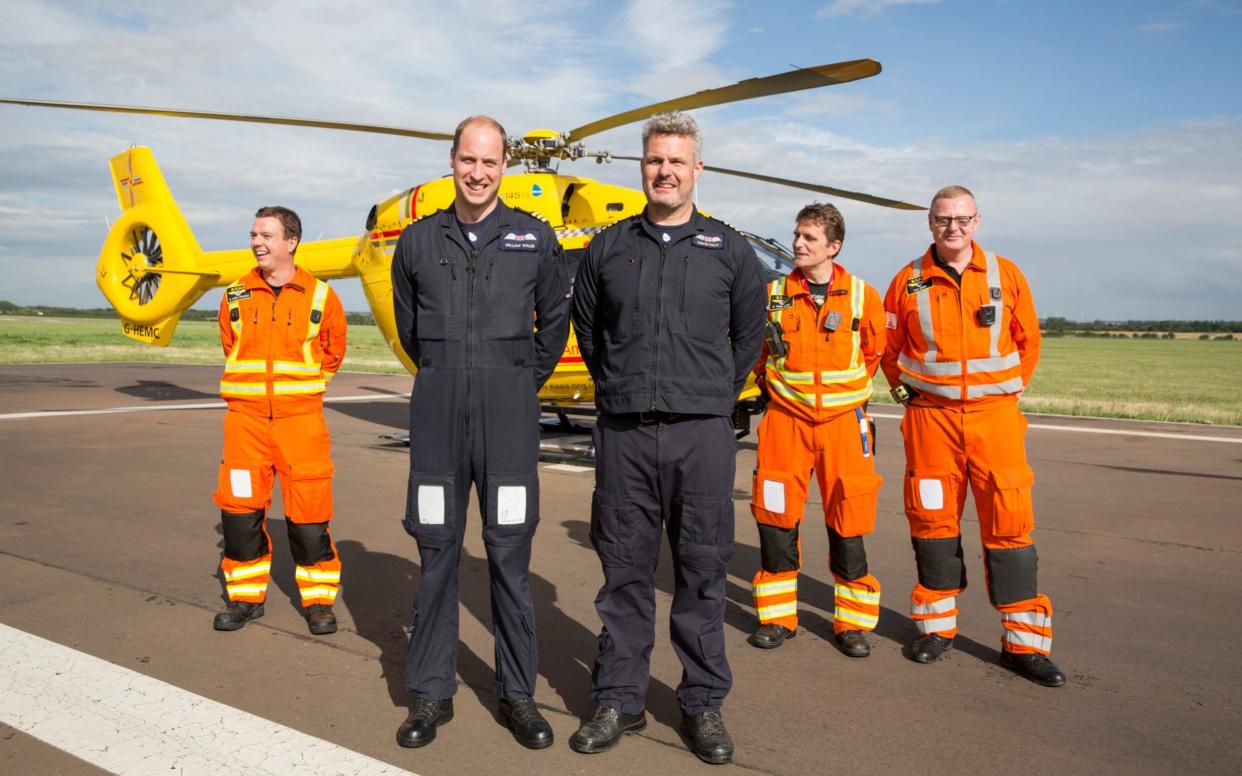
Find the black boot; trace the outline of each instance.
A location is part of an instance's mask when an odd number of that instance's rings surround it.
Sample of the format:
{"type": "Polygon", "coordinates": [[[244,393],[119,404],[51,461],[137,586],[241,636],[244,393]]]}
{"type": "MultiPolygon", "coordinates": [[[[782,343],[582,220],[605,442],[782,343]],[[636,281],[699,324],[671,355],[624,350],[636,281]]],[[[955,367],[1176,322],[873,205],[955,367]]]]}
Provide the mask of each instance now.
{"type": "Polygon", "coordinates": [[[604,705],[598,705],[591,720],[584,722],[570,740],[570,745],[573,750],[580,753],[597,753],[606,751],[616,745],[624,733],[638,731],[644,729],[647,723],[644,711],[634,715],[621,714],[618,710],[604,705]]]}
{"type": "Polygon", "coordinates": [[[518,742],[525,747],[532,749],[543,749],[553,744],[553,730],[538,709],[531,697],[520,697],[512,700],[500,699],[498,706],[500,714],[518,742]]]}
{"type": "Polygon", "coordinates": [[[451,698],[440,700],[419,698],[397,732],[396,738],[399,745],[409,748],[416,748],[424,746],[434,741],[438,726],[446,723],[453,718],[453,703],[451,698]]]}
{"type": "Polygon", "coordinates": [[[934,662],[940,658],[943,654],[952,648],[952,640],[935,634],[924,634],[916,637],[910,645],[910,657],[913,661],[926,664],[934,662]]]}
{"type": "Polygon", "coordinates": [[[1026,653],[1020,654],[1002,650],[1000,664],[1018,673],[1032,681],[1047,687],[1062,687],[1066,682],[1066,677],[1056,664],[1052,662],[1048,656],[1040,653],[1026,653]]]}
{"type": "Polygon", "coordinates": [[[870,646],[863,632],[858,630],[847,630],[835,635],[835,639],[838,646],[845,655],[852,657],[866,657],[870,655],[870,646]]]}
{"type": "Polygon", "coordinates": [[[215,630],[228,631],[234,631],[243,627],[248,621],[262,617],[264,613],[264,607],[263,603],[237,602],[230,602],[227,606],[226,610],[215,615],[213,626],[215,630]]]}
{"type": "Polygon", "coordinates": [[[796,637],[796,630],[791,630],[777,623],[760,624],[758,629],[748,638],[748,642],[753,646],[764,649],[770,649],[778,647],[785,641],[796,637]]]}
{"type": "Polygon", "coordinates": [[[732,761],[734,750],[733,742],[724,724],[720,710],[709,710],[695,715],[682,715],[681,732],[687,741],[692,752],[703,761],[710,764],[725,764],[732,761]]]}
{"type": "Polygon", "coordinates": [[[337,621],[330,605],[321,604],[313,604],[305,607],[305,613],[310,633],[314,635],[323,635],[337,632],[337,621]]]}

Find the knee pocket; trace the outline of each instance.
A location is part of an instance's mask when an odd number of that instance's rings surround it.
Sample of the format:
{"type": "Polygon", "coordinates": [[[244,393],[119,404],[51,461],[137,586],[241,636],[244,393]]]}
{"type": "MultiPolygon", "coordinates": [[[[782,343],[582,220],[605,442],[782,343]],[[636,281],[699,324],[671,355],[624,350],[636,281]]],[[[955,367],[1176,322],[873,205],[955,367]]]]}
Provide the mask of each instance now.
{"type": "Polygon", "coordinates": [[[877,474],[842,475],[837,481],[828,518],[830,527],[843,537],[858,537],[874,531],[879,490],[884,479],[877,474]]]}
{"type": "Polygon", "coordinates": [[[237,461],[229,460],[221,462],[218,473],[218,486],[214,495],[217,505],[226,512],[237,514],[264,509],[270,504],[271,493],[274,482],[274,476],[270,466],[260,461],[237,461]]]}
{"type": "Polygon", "coordinates": [[[990,493],[993,510],[991,533],[999,537],[1020,537],[1030,533],[1034,526],[1033,505],[1031,490],[1034,482],[1034,473],[1028,464],[1012,467],[993,470],[989,476],[990,493]]]}
{"type": "Polygon", "coordinates": [[[957,508],[959,489],[958,475],[954,472],[930,470],[910,469],[907,473],[903,489],[904,507],[914,530],[926,532],[937,526],[948,524],[953,526],[956,533],[957,508]]]}
{"type": "Polygon", "coordinates": [[[288,477],[288,481],[283,490],[285,497],[285,513],[296,522],[320,522],[330,519],[333,515],[333,501],[331,483],[334,469],[331,463],[326,460],[294,464],[291,468],[288,477]]]}
{"type": "Polygon", "coordinates": [[[408,478],[407,504],[403,525],[408,534],[421,539],[425,536],[430,539],[441,533],[451,537],[454,532],[456,509],[454,491],[454,475],[447,474],[411,471],[408,478]]]}
{"type": "Polygon", "coordinates": [[[537,473],[524,474],[489,474],[486,495],[486,520],[483,533],[485,543],[495,546],[514,546],[530,541],[539,522],[539,494],[537,473]]]}
{"type": "Polygon", "coordinates": [[[756,520],[761,523],[787,529],[796,526],[802,518],[807,494],[799,487],[797,482],[788,473],[770,469],[756,469],[753,476],[751,508],[756,520]]]}

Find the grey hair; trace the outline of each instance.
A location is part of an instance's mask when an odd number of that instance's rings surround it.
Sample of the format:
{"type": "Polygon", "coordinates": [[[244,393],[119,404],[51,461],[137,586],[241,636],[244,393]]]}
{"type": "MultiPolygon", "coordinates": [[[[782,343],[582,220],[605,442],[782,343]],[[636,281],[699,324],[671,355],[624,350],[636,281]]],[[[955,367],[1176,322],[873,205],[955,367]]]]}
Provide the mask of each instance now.
{"type": "Polygon", "coordinates": [[[943,199],[954,199],[967,196],[974,200],[975,198],[972,192],[964,186],[958,185],[950,185],[942,188],[936,192],[931,201],[931,207],[934,207],[937,201],[943,199]]]}
{"type": "Polygon", "coordinates": [[[695,145],[695,160],[701,158],[702,144],[702,133],[694,119],[687,114],[680,111],[673,111],[652,116],[644,125],[642,133],[642,143],[645,151],[649,138],[654,135],[674,135],[692,138],[695,145]]]}

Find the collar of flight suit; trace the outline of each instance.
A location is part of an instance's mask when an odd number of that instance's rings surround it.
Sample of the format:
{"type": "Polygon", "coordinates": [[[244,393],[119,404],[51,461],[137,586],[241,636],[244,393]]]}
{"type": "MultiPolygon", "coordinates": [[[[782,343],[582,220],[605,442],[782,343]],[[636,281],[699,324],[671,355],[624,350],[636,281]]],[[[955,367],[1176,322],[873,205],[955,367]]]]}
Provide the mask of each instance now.
{"type": "MultiPolygon", "coordinates": [[[[461,244],[456,238],[461,232],[454,206],[451,204],[434,214],[438,219],[437,223],[442,231],[451,239],[461,244]]],[[[499,237],[503,230],[511,226],[517,213],[513,208],[505,204],[498,196],[496,209],[494,213],[497,220],[494,238],[499,237]]]]}
{"type": "MultiPolygon", "coordinates": [[[[786,283],[786,295],[790,297],[804,295],[810,296],[809,281],[800,268],[795,268],[788,276],[786,283]]],[[[833,272],[829,282],[829,290],[838,287],[838,282],[845,273],[844,268],[833,258],[833,272]]]]}
{"type": "MultiPolygon", "coordinates": [[[[922,276],[926,278],[934,275],[949,280],[953,280],[948,274],[936,261],[936,247],[933,242],[924,255],[921,264],[922,276]]],[[[987,269],[985,252],[978,243],[972,240],[972,256],[970,261],[964,268],[961,274],[973,270],[986,273],[987,269]]]]}
{"type": "MultiPolygon", "coordinates": [[[[292,288],[304,292],[314,284],[315,278],[295,263],[295,274],[289,281],[280,288],[284,289],[292,288]]],[[[265,290],[274,292],[272,288],[263,277],[260,269],[256,267],[236,282],[252,290],[265,290]]]]}
{"type": "MultiPolygon", "coordinates": [[[[692,212],[691,218],[685,223],[675,228],[685,228],[683,233],[677,240],[671,241],[667,244],[672,245],[685,239],[705,232],[710,225],[708,218],[695,208],[692,212]]],[[[630,229],[643,235],[655,242],[660,243],[646,228],[645,207],[642,212],[632,217],[630,229]]],[[[723,235],[723,228],[720,233],[723,235]]]]}

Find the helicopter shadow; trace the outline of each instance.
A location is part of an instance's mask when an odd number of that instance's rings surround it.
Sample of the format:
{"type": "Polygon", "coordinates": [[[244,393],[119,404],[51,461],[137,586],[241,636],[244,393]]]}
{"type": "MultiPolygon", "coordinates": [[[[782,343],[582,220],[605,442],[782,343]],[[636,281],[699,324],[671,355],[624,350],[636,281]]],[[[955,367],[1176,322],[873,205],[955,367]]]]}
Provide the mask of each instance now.
{"type": "Polygon", "coordinates": [[[138,380],[131,385],[116,387],[115,392],[122,394],[150,401],[177,400],[175,401],[198,400],[219,401],[219,393],[208,393],[189,388],[165,381],[147,380],[138,380]]]}

